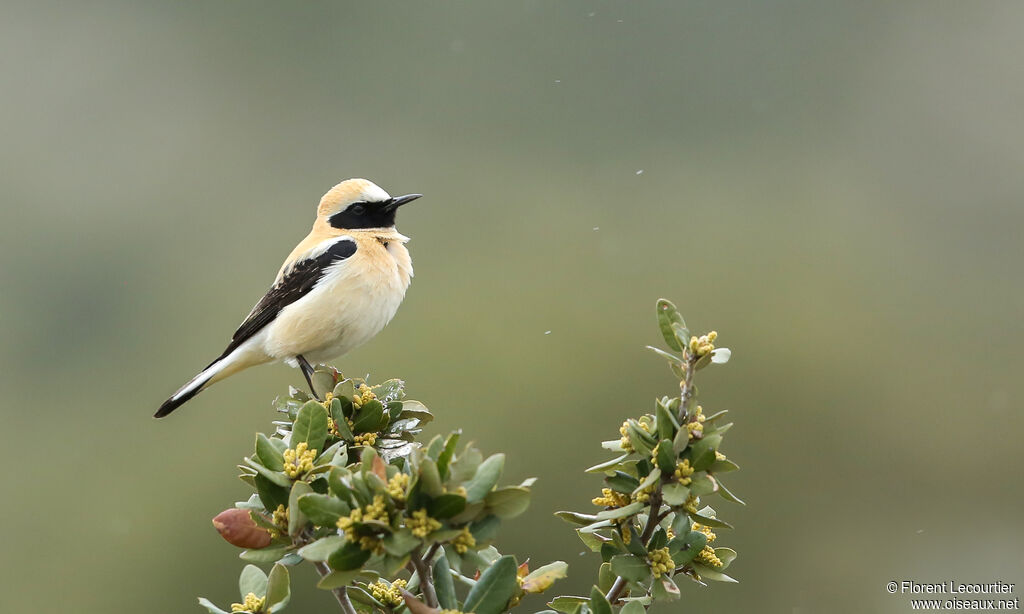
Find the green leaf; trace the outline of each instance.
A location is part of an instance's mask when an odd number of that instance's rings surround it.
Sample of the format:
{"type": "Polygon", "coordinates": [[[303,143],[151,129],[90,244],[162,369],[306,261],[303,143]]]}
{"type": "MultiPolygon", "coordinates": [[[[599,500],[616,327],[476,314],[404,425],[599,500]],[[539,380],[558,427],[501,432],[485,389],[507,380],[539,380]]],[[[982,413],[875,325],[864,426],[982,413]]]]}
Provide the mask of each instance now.
{"type": "Polygon", "coordinates": [[[629,454],[627,453],[613,459],[593,466],[585,470],[586,472],[591,473],[604,472],[614,470],[617,466],[628,458],[629,454]]]}
{"type": "Polygon", "coordinates": [[[263,465],[272,471],[282,471],[284,467],[284,460],[283,455],[267,436],[262,433],[258,433],[256,443],[256,453],[258,458],[263,465]]]}
{"type": "Polygon", "coordinates": [[[659,326],[667,345],[672,349],[676,351],[682,351],[683,347],[681,343],[688,343],[688,332],[684,321],[678,310],[674,304],[666,299],[662,298],[657,301],[656,308],[659,326]],[[677,333],[672,324],[678,325],[684,338],[682,341],[677,337],[677,333]]]}
{"type": "Polygon", "coordinates": [[[612,520],[600,520],[577,530],[586,533],[593,533],[601,529],[610,527],[614,524],[612,520]]]}
{"type": "Polygon", "coordinates": [[[345,544],[345,537],[338,535],[330,535],[319,539],[305,546],[298,550],[298,554],[307,560],[314,562],[324,562],[328,560],[331,555],[345,544]]]}
{"type": "Polygon", "coordinates": [[[372,400],[361,406],[356,416],[352,430],[358,433],[377,432],[383,429],[387,424],[389,419],[385,414],[383,405],[377,400],[372,400]]]}
{"type": "Polygon", "coordinates": [[[449,469],[450,474],[449,481],[457,484],[468,481],[474,476],[483,459],[481,452],[477,449],[467,445],[466,449],[450,464],[449,469]]]}
{"type": "Polygon", "coordinates": [[[243,462],[254,470],[259,474],[257,477],[261,476],[276,485],[290,489],[292,481],[288,476],[280,472],[272,471],[261,464],[249,458],[244,458],[243,462]]]}
{"type": "Polygon", "coordinates": [[[590,609],[592,614],[612,614],[612,610],[608,601],[598,587],[594,586],[591,591],[589,603],[590,609]]]}
{"type": "Polygon", "coordinates": [[[657,469],[651,471],[637,487],[632,494],[637,495],[653,486],[655,484],[661,479],[661,474],[657,469]]]}
{"type": "Polygon", "coordinates": [[[575,614],[580,611],[582,605],[589,602],[588,598],[584,597],[570,596],[559,596],[547,604],[556,610],[564,614],[575,614]]]}
{"type": "Polygon", "coordinates": [[[639,480],[632,476],[621,471],[617,471],[612,475],[605,477],[605,482],[611,489],[624,494],[631,494],[639,485],[639,480]]]}
{"type": "Polygon", "coordinates": [[[447,479],[449,471],[449,465],[454,455],[457,444],[460,437],[461,431],[455,431],[449,435],[445,443],[445,447],[439,456],[437,462],[438,470],[442,481],[447,479]]]}
{"type": "Polygon", "coordinates": [[[501,557],[497,561],[484,571],[467,596],[462,610],[466,612],[472,612],[476,614],[499,614],[505,610],[507,605],[518,589],[518,585],[516,572],[517,568],[515,558],[509,555],[501,557]]]}
{"type": "Polygon", "coordinates": [[[678,600],[680,596],[680,590],[673,580],[669,577],[664,575],[655,579],[652,584],[652,596],[655,601],[671,601],[678,600]]]}
{"type": "Polygon", "coordinates": [[[424,424],[428,423],[433,419],[433,415],[421,402],[413,400],[404,400],[401,413],[399,415],[399,419],[415,419],[419,420],[420,424],[424,424]]]}
{"type": "MultiPolygon", "coordinates": [[[[483,500],[496,484],[502,472],[505,458],[504,454],[499,453],[491,456],[480,464],[474,476],[466,486],[467,498],[467,502],[475,502],[483,500]]],[[[475,614],[483,614],[479,612],[475,614]]]]}
{"type": "Polygon", "coordinates": [[[397,557],[402,557],[408,554],[414,549],[422,543],[421,539],[413,535],[409,529],[404,529],[392,533],[384,538],[382,544],[385,550],[390,554],[397,557]]]}
{"type": "Polygon", "coordinates": [[[441,608],[451,610],[458,610],[458,603],[454,583],[450,570],[450,566],[446,557],[442,556],[437,559],[433,566],[433,576],[436,594],[441,608]]]}
{"type": "Polygon", "coordinates": [[[559,511],[554,514],[555,516],[572,524],[581,525],[587,525],[596,521],[597,519],[596,515],[585,514],[569,511],[559,511]]]}
{"type": "Polygon", "coordinates": [[[664,359],[668,361],[669,365],[675,369],[683,370],[685,364],[682,359],[670,353],[653,346],[648,346],[645,347],[657,354],[664,359]]]}
{"type": "Polygon", "coordinates": [[[606,593],[611,589],[617,577],[611,570],[610,563],[606,562],[601,564],[598,575],[599,580],[598,584],[598,588],[606,593]]]}
{"type": "Polygon", "coordinates": [[[239,593],[243,599],[248,593],[252,593],[259,597],[266,596],[268,579],[266,574],[258,567],[250,564],[245,566],[242,571],[239,578],[239,593]]]}
{"type": "Polygon", "coordinates": [[[566,577],[568,565],[562,561],[556,561],[545,565],[531,572],[523,578],[522,589],[528,593],[540,593],[546,590],[557,580],[566,577]]]}
{"type": "Polygon", "coordinates": [[[400,401],[404,396],[404,391],[405,383],[402,379],[393,378],[383,382],[374,388],[375,394],[384,402],[400,401]]]}
{"type": "Polygon", "coordinates": [[[371,551],[361,549],[357,543],[348,542],[341,549],[333,553],[329,558],[328,563],[333,570],[340,571],[347,571],[360,568],[370,557],[371,551]]]}
{"type": "Polygon", "coordinates": [[[275,564],[269,575],[266,593],[266,607],[269,613],[273,613],[282,610],[288,603],[290,599],[290,588],[289,573],[286,566],[279,564],[275,564]]]}
{"type": "Polygon", "coordinates": [[[612,572],[621,577],[631,582],[644,582],[650,575],[650,570],[647,561],[631,554],[622,554],[612,557],[610,562],[612,572]]]}
{"type": "Polygon", "coordinates": [[[348,424],[343,411],[341,408],[342,402],[339,398],[332,399],[332,412],[335,416],[334,421],[335,429],[342,440],[350,442],[354,439],[354,435],[348,424]]]}
{"type": "Polygon", "coordinates": [[[697,496],[701,496],[713,493],[718,491],[718,483],[712,476],[705,473],[700,473],[693,476],[691,483],[689,487],[692,494],[697,496]]]}
{"type": "Polygon", "coordinates": [[[289,545],[277,547],[270,547],[257,550],[245,550],[238,556],[243,560],[253,563],[269,563],[276,562],[290,553],[292,547],[289,545]]]}
{"type": "Polygon", "coordinates": [[[343,501],[335,497],[313,493],[301,496],[298,500],[298,508],[314,525],[324,527],[333,527],[341,516],[346,516],[351,512],[351,508],[343,501]]]}
{"type": "Polygon", "coordinates": [[[298,535],[301,530],[306,526],[308,520],[304,513],[302,512],[298,502],[299,498],[312,493],[312,489],[306,482],[298,481],[292,487],[289,499],[288,509],[289,513],[288,535],[298,535]]]}
{"type": "Polygon", "coordinates": [[[738,470],[740,467],[729,459],[716,459],[708,469],[706,470],[713,473],[724,473],[738,470]]]}
{"type": "Polygon", "coordinates": [[[353,586],[349,588],[348,592],[352,600],[369,606],[374,609],[382,611],[387,607],[362,588],[358,586],[353,586]]]}
{"type": "Polygon", "coordinates": [[[451,518],[461,513],[466,507],[466,499],[460,495],[452,493],[446,493],[432,500],[428,506],[428,513],[430,517],[441,520],[451,518]]]}
{"type": "Polygon", "coordinates": [[[581,530],[577,530],[577,535],[586,546],[593,552],[600,552],[602,546],[604,542],[602,537],[592,532],[585,532],[581,530]]]}
{"type": "Polygon", "coordinates": [[[645,614],[646,610],[640,601],[633,600],[626,603],[619,612],[619,614],[645,614]]]}
{"type": "Polygon", "coordinates": [[[675,418],[669,411],[668,408],[660,403],[658,403],[656,408],[657,430],[659,438],[663,440],[667,439],[671,441],[675,436],[680,427],[675,418]]]}
{"type": "Polygon", "coordinates": [[[354,397],[355,387],[355,382],[350,378],[337,383],[333,390],[333,397],[345,397],[350,400],[354,397]]]}
{"type": "Polygon", "coordinates": [[[515,487],[508,487],[490,491],[484,499],[489,512],[503,519],[512,518],[525,512],[530,502],[530,489],[515,487]]]}
{"type": "Polygon", "coordinates": [[[338,441],[322,452],[314,461],[314,466],[319,467],[332,464],[336,466],[344,466],[347,461],[347,442],[343,441],[338,441]]]}
{"type": "MultiPolygon", "coordinates": [[[[321,398],[325,397],[326,393],[332,391],[335,385],[335,377],[333,372],[321,367],[317,367],[314,371],[310,378],[317,395],[321,398]]],[[[321,448],[315,448],[319,450],[321,448]]]]}
{"type": "Polygon", "coordinates": [[[715,555],[722,561],[722,565],[718,570],[725,570],[737,556],[736,551],[730,548],[726,548],[715,548],[715,555]]]}
{"type": "Polygon", "coordinates": [[[678,483],[671,483],[662,487],[663,502],[670,506],[676,506],[683,505],[688,498],[690,492],[689,488],[678,483]]]}
{"type": "Polygon", "coordinates": [[[317,584],[318,589],[331,590],[348,585],[363,574],[359,569],[347,571],[333,571],[319,580],[317,584]]]}
{"type": "Polygon", "coordinates": [[[725,574],[702,564],[696,563],[692,565],[702,579],[722,582],[737,583],[737,580],[725,574]]]}
{"type": "Polygon", "coordinates": [[[703,548],[707,543],[707,536],[700,531],[690,531],[684,536],[677,536],[670,541],[668,547],[674,563],[677,567],[689,563],[703,548]]]}
{"type": "Polygon", "coordinates": [[[689,514],[692,519],[699,523],[710,527],[732,529],[732,525],[726,522],[713,517],[700,514],[689,514]]]}
{"type": "Polygon", "coordinates": [[[610,520],[624,518],[635,514],[641,511],[645,507],[644,503],[637,501],[620,508],[616,508],[600,512],[595,516],[600,520],[610,520]]]}
{"type": "Polygon", "coordinates": [[[484,543],[492,541],[496,538],[498,530],[500,526],[500,519],[493,515],[490,515],[480,520],[475,522],[470,525],[470,531],[478,543],[484,543]]]}
{"type": "Polygon", "coordinates": [[[691,466],[697,471],[701,471],[705,470],[715,462],[716,458],[715,452],[722,442],[722,434],[714,434],[712,435],[706,435],[701,439],[693,443],[690,447],[690,452],[691,466]]]}
{"type": "Polygon", "coordinates": [[[444,490],[436,463],[432,460],[428,458],[424,458],[420,464],[420,483],[422,491],[426,494],[432,497],[438,497],[443,494],[444,490]]]}
{"type": "Polygon", "coordinates": [[[677,456],[673,449],[673,445],[670,439],[666,438],[661,440],[657,447],[658,453],[657,458],[659,467],[662,474],[671,475],[675,472],[677,456]]]}
{"type": "Polygon", "coordinates": [[[327,411],[321,403],[316,401],[309,401],[301,407],[293,425],[290,443],[292,448],[304,441],[307,445],[308,449],[322,451],[327,437],[327,411]]]}
{"type": "Polygon", "coordinates": [[[226,611],[221,609],[205,598],[198,598],[198,602],[201,606],[205,607],[210,614],[231,614],[226,611]]]}
{"type": "Polygon", "coordinates": [[[718,487],[718,492],[721,496],[727,500],[743,505],[745,505],[744,501],[740,499],[734,494],[722,483],[720,479],[716,479],[718,487]]]}

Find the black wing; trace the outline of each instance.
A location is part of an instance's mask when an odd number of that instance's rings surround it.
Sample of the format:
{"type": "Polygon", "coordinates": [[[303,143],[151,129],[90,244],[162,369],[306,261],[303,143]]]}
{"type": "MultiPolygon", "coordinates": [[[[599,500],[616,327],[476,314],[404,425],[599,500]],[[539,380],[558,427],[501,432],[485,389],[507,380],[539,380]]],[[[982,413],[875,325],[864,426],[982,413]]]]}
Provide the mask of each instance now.
{"type": "Polygon", "coordinates": [[[353,240],[345,238],[334,243],[326,250],[317,256],[296,262],[282,279],[271,287],[236,331],[230,343],[221,357],[227,356],[243,343],[275,319],[282,309],[301,298],[312,290],[323,276],[327,268],[333,264],[351,257],[356,252],[357,246],[353,240]]]}

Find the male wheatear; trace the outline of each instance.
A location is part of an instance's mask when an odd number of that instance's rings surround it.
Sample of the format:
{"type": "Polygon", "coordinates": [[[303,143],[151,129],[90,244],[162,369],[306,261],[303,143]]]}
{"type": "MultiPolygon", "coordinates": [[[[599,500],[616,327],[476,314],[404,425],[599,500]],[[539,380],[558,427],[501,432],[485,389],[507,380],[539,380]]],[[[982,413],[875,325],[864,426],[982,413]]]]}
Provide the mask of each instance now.
{"type": "Polygon", "coordinates": [[[335,186],[321,198],[312,230],[287,257],[271,287],[238,328],[224,352],[160,406],[154,417],[163,417],[214,383],[251,366],[279,360],[301,368],[311,388],[312,364],[339,356],[364,343],[381,331],[396,313],[413,275],[411,259],[405,244],[409,239],[395,230],[395,215],[398,207],[419,198],[420,194],[392,197],[372,182],[362,179],[349,179],[335,186]]]}

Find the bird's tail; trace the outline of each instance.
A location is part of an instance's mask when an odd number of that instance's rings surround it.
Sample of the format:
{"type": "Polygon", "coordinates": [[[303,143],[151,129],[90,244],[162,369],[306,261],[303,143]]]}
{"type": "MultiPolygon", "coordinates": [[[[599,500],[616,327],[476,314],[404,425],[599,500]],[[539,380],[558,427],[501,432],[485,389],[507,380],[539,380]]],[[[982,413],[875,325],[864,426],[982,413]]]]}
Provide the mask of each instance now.
{"type": "Polygon", "coordinates": [[[213,383],[222,378],[216,378],[224,369],[228,362],[223,356],[208,365],[205,369],[195,376],[162,404],[153,417],[160,418],[166,416],[183,404],[190,400],[200,392],[213,383]]]}

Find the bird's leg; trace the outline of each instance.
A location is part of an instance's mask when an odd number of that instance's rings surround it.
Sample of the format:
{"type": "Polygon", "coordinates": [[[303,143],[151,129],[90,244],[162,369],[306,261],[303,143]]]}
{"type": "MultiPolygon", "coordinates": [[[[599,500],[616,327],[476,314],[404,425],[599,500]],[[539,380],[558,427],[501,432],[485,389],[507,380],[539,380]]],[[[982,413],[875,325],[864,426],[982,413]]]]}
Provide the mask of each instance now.
{"type": "Polygon", "coordinates": [[[305,378],[312,394],[318,401],[322,400],[317,393],[312,382],[311,377],[314,371],[314,369],[306,359],[301,355],[297,355],[296,359],[305,378]]]}

